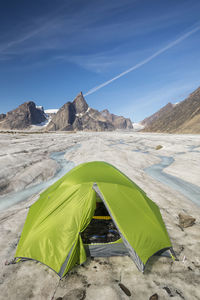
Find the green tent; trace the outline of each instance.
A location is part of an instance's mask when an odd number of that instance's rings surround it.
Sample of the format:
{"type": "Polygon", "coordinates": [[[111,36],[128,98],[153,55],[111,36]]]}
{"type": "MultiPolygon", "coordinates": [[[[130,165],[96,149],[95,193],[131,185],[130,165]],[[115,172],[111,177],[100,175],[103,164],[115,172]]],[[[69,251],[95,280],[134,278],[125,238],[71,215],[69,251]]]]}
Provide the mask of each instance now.
{"type": "Polygon", "coordinates": [[[59,180],[42,193],[39,198],[30,208],[22,233],[17,249],[15,257],[19,259],[29,259],[38,261],[46,265],[52,269],[62,278],[74,265],[83,263],[86,259],[87,255],[96,256],[125,255],[129,255],[136,264],[139,270],[144,271],[145,265],[150,257],[156,253],[167,249],[171,249],[171,243],[158,207],[139,187],[120,171],[110,164],[104,162],[96,161],[81,164],[74,168],[59,180]],[[96,207],[96,203],[99,199],[103,202],[117,229],[121,238],[114,242],[105,244],[100,243],[87,245],[83,244],[81,234],[87,227],[93,218],[96,207]]]}

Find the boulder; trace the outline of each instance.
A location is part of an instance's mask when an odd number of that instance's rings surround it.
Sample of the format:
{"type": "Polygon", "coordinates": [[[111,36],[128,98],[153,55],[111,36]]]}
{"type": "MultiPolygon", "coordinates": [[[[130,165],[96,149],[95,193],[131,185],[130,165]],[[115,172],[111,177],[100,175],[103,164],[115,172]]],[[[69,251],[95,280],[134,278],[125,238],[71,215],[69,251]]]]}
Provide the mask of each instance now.
{"type": "Polygon", "coordinates": [[[65,300],[84,300],[86,296],[86,290],[81,288],[77,288],[79,289],[75,289],[70,291],[66,294],[64,295],[62,299],[65,300]]]}
{"type": "Polygon", "coordinates": [[[185,228],[192,226],[195,223],[196,219],[189,215],[183,214],[181,213],[178,215],[179,219],[179,223],[180,227],[185,228]]]}
{"type": "Polygon", "coordinates": [[[158,300],[159,298],[158,299],[158,294],[157,293],[153,294],[152,296],[150,296],[149,300],[158,300]]]}
{"type": "Polygon", "coordinates": [[[130,291],[124,284],[120,283],[118,284],[119,286],[126,295],[130,297],[131,296],[131,292],[130,291]]]}

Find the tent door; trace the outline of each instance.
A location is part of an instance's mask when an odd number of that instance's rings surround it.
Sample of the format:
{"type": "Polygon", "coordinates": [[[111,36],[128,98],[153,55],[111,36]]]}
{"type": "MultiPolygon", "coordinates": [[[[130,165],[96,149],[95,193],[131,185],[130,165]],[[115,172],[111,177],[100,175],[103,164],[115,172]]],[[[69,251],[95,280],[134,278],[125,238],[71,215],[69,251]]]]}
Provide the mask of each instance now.
{"type": "Polygon", "coordinates": [[[135,263],[138,269],[142,272],[144,272],[145,265],[143,263],[140,258],[129,243],[126,239],[121,232],[117,223],[113,217],[111,212],[106,202],[106,201],[103,196],[96,183],[94,183],[93,186],[93,188],[98,195],[100,197],[108,211],[122,239],[124,244],[126,247],[128,251],[129,255],[135,263]]]}

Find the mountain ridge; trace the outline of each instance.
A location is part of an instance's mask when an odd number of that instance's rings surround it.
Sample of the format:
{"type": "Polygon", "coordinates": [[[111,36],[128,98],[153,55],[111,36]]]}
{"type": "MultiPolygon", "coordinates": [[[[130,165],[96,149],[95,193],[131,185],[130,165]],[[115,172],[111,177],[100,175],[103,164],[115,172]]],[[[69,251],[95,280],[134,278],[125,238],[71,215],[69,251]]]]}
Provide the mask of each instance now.
{"type": "Polygon", "coordinates": [[[11,130],[15,129],[20,130],[26,129],[27,130],[31,129],[31,125],[39,125],[48,120],[49,118],[49,122],[45,126],[41,126],[40,130],[51,131],[55,131],[59,130],[64,131],[74,131],[78,130],[95,131],[111,131],[117,129],[133,129],[132,124],[130,120],[121,116],[117,116],[113,114],[110,114],[108,110],[105,110],[104,109],[104,113],[89,107],[86,101],[83,96],[81,91],[77,96],[72,102],[68,101],[58,110],[49,110],[49,115],[46,114],[42,106],[37,106],[33,101],[29,101],[22,104],[15,109],[4,114],[0,114],[0,129],[4,129],[11,130]],[[104,115],[106,111],[106,116],[104,115]]]}
{"type": "Polygon", "coordinates": [[[29,128],[31,125],[35,125],[39,123],[41,123],[47,120],[47,119],[42,107],[37,107],[33,101],[29,101],[22,104],[15,109],[6,113],[7,114],[1,114],[0,117],[0,129],[18,129],[20,130],[29,128]]]}
{"type": "Polygon", "coordinates": [[[178,133],[200,133],[200,86],[195,91],[190,94],[187,98],[177,104],[173,104],[169,105],[169,103],[158,111],[149,117],[144,119],[142,123],[146,127],[141,131],[146,132],[155,132],[178,133]]]}
{"type": "Polygon", "coordinates": [[[90,107],[88,105],[81,91],[77,96],[72,102],[68,102],[62,106],[54,116],[53,116],[51,121],[45,129],[51,131],[62,130],[60,131],[66,130],[70,130],[103,131],[109,131],[117,129],[133,129],[130,119],[125,118],[120,116],[116,116],[108,112],[108,109],[101,112],[90,107]],[[106,111],[106,115],[102,113],[106,111]]]}

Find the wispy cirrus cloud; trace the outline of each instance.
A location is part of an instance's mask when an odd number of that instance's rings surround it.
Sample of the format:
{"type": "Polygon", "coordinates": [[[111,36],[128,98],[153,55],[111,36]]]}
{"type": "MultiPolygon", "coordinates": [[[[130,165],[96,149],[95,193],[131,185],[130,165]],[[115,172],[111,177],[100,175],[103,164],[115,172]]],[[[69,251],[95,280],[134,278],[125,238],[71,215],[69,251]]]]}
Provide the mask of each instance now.
{"type": "Polygon", "coordinates": [[[134,23],[130,15],[128,19],[117,19],[119,13],[133,9],[135,1],[126,0],[122,1],[107,1],[102,0],[97,6],[97,1],[84,1],[84,5],[77,7],[77,11],[69,11],[68,6],[64,6],[58,9],[52,14],[45,16],[39,16],[35,19],[27,22],[27,30],[23,23],[20,31],[20,24],[14,38],[6,38],[0,45],[0,54],[8,59],[16,55],[30,54],[54,50],[55,52],[51,54],[53,59],[59,56],[69,60],[87,69],[90,64],[90,69],[98,72],[100,64],[106,68],[111,65],[107,60],[105,55],[96,55],[96,62],[94,53],[100,53],[105,51],[105,48],[109,49],[112,48],[114,53],[115,49],[119,44],[124,45],[132,40],[133,46],[135,37],[143,35],[147,35],[151,32],[157,31],[181,22],[178,17],[180,13],[176,11],[159,15],[145,16],[145,18],[135,18],[134,23]],[[91,62],[89,65],[89,58],[91,62]]]}
{"type": "Polygon", "coordinates": [[[194,34],[200,30],[200,25],[199,25],[194,28],[181,36],[175,40],[164,47],[160,49],[150,56],[123,72],[107,81],[91,89],[83,95],[86,96],[87,96],[91,94],[110,84],[114,81],[137,69],[141,67],[160,55],[173,47],[180,43],[184,40],[190,36],[194,34]]]}
{"type": "Polygon", "coordinates": [[[123,49],[119,46],[120,47],[116,47],[111,50],[94,53],[76,55],[70,54],[72,55],[58,55],[54,57],[54,59],[63,62],[68,62],[73,63],[80,66],[85,69],[96,73],[104,73],[104,74],[110,71],[110,69],[114,69],[118,70],[129,66],[130,62],[130,61],[134,61],[138,56],[143,56],[150,51],[151,51],[151,47],[150,49],[138,50],[131,50],[133,51],[127,50],[126,53],[126,59],[124,56],[124,49],[123,49]]]}
{"type": "Polygon", "coordinates": [[[134,122],[138,122],[144,120],[144,111],[145,113],[145,117],[149,116],[154,113],[165,105],[170,102],[175,103],[182,101],[191,93],[200,86],[200,80],[196,79],[197,80],[187,78],[187,80],[183,80],[177,81],[173,83],[167,84],[164,86],[151,91],[147,94],[143,93],[136,97],[136,102],[135,100],[133,104],[129,104],[124,110],[124,106],[119,107],[117,111],[115,112],[116,114],[120,112],[125,115],[131,118],[134,122]],[[134,112],[138,112],[135,116],[134,112]],[[132,115],[129,113],[126,112],[132,112],[132,115]],[[157,107],[156,109],[155,111],[155,107],[157,107]]]}

